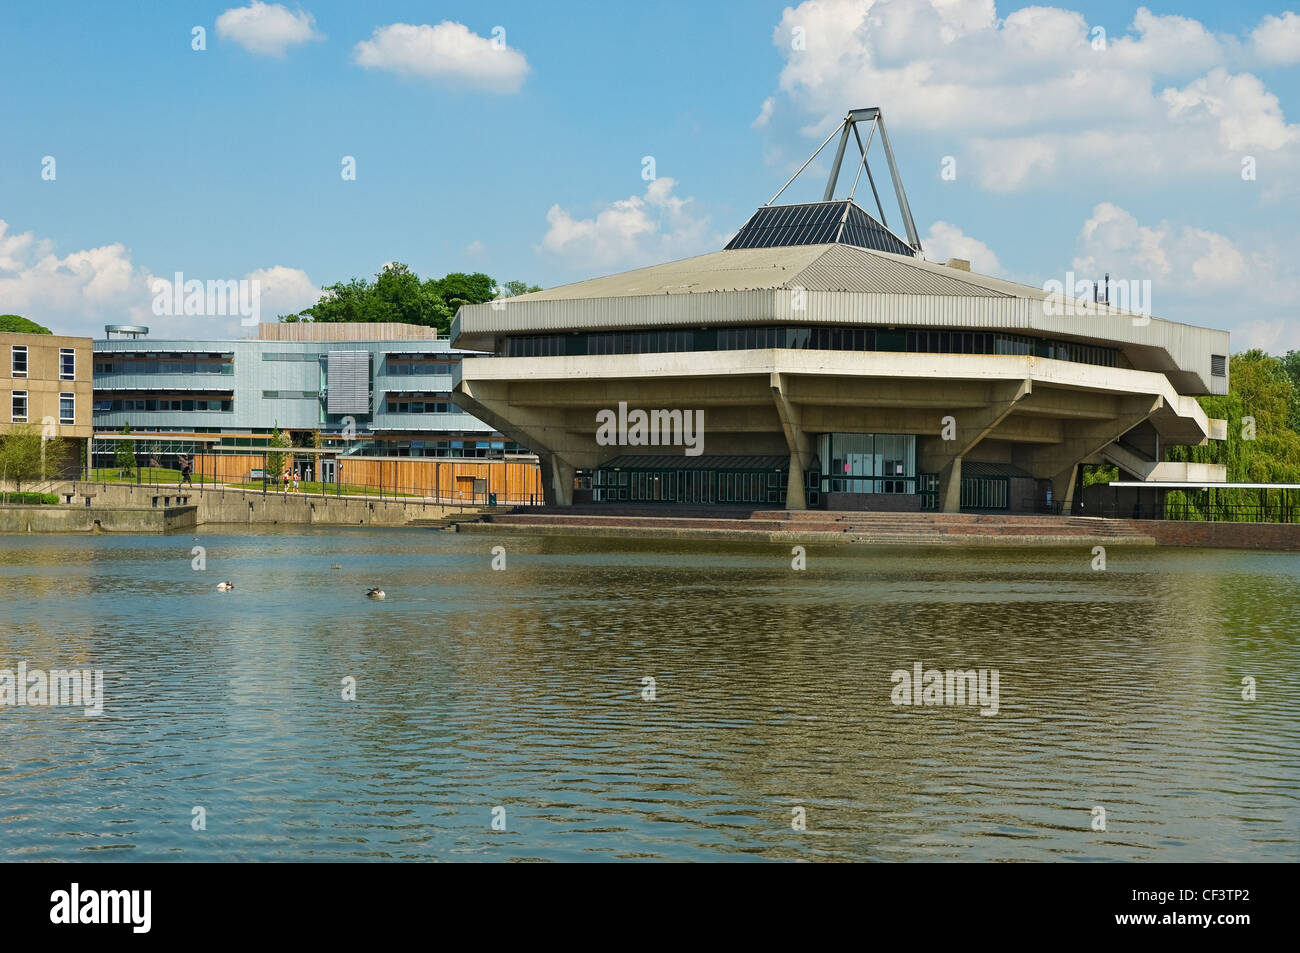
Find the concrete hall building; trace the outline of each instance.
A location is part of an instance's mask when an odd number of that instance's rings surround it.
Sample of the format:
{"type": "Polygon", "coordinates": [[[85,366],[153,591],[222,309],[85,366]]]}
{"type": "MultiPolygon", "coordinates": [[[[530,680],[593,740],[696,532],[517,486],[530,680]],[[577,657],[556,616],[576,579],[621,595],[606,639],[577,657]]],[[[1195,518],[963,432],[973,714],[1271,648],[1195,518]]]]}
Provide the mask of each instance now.
{"type": "Polygon", "coordinates": [[[821,202],[762,206],[719,252],[461,309],[451,329],[452,346],[494,356],[468,356],[457,366],[453,399],[476,417],[539,454],[548,503],[593,502],[762,505],[788,508],[1030,512],[1077,512],[1083,464],[1114,464],[1133,480],[1223,482],[1223,467],[1163,462],[1164,448],[1225,438],[1226,422],[1207,418],[1196,397],[1228,392],[1229,334],[970,272],[966,262],[930,263],[924,258],[879,109],[851,110],[837,129],[841,143],[821,202]],[[866,156],[879,132],[906,235],[891,230],[866,156]],[[879,216],[834,192],[847,145],[856,139],[860,154],[853,189],[865,169],[879,216]],[[702,434],[685,426],[702,418],[702,434]]]}
{"type": "Polygon", "coordinates": [[[0,437],[27,427],[45,437],[68,443],[67,465],[78,468],[85,452],[85,440],[92,435],[92,342],[90,338],[37,333],[0,332],[0,437]]]}

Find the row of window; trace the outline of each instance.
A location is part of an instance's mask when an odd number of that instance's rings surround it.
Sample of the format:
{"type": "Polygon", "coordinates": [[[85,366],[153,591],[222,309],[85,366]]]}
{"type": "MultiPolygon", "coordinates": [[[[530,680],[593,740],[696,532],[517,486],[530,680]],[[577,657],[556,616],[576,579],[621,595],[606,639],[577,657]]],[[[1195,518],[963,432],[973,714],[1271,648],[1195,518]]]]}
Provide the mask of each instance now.
{"type": "Polygon", "coordinates": [[[94,405],[94,412],[165,412],[176,411],[231,412],[233,408],[233,399],[211,398],[188,399],[184,398],[116,398],[95,400],[94,405]]]}
{"type": "Polygon", "coordinates": [[[599,468],[595,471],[592,483],[593,500],[597,502],[740,503],[779,503],[784,500],[787,477],[785,471],[673,470],[628,471],[599,468]]]}
{"type": "Polygon", "coordinates": [[[502,356],[515,357],[580,356],[725,350],[798,349],[997,355],[1029,355],[1104,366],[1118,366],[1119,350],[1112,348],[993,332],[957,331],[912,331],[862,327],[813,326],[747,326],[741,327],[523,335],[507,338],[502,356]]]}
{"type": "Polygon", "coordinates": [[[115,357],[111,359],[100,357],[94,363],[94,374],[120,373],[143,374],[203,374],[234,375],[233,362],[222,358],[218,355],[204,356],[172,356],[160,358],[133,358],[115,357]]]}
{"type": "Polygon", "coordinates": [[[262,395],[264,399],[297,399],[318,398],[320,394],[316,391],[282,390],[263,390],[262,395]]]}
{"type": "Polygon", "coordinates": [[[278,352],[268,351],[261,354],[261,360],[272,362],[290,362],[319,363],[322,356],[317,352],[278,352]]]}
{"type": "MultiPolygon", "coordinates": [[[[11,401],[11,423],[28,423],[29,399],[27,391],[13,391],[11,401]]],[[[71,393],[60,393],[60,399],[59,422],[65,424],[75,424],[75,395],[71,393]]]]}
{"type": "Polygon", "coordinates": [[[458,458],[467,457],[500,458],[506,453],[526,453],[525,449],[512,442],[497,440],[474,441],[470,440],[411,440],[407,441],[377,441],[361,448],[358,452],[366,456],[399,457],[447,457],[458,458]]]}
{"type": "MultiPolygon", "coordinates": [[[[571,352],[565,349],[568,342],[565,335],[521,335],[507,338],[504,356],[515,357],[529,357],[560,356],[571,352]]],[[[585,354],[589,352],[584,349],[581,353],[585,354]]],[[[590,334],[588,338],[595,336],[590,334]]]]}
{"type": "MultiPolygon", "coordinates": [[[[219,355],[200,356],[176,355],[161,357],[109,357],[101,355],[94,361],[95,374],[118,373],[155,374],[219,374],[232,375],[234,371],[233,359],[219,355]]],[[[385,374],[399,376],[423,374],[446,374],[460,358],[447,357],[419,360],[386,360],[385,374]]],[[[316,353],[268,353],[261,354],[263,361],[298,362],[318,363],[322,355],[316,353]]],[[[26,370],[26,348],[23,346],[23,369],[26,370]]]]}
{"type": "MultiPolygon", "coordinates": [[[[27,378],[29,374],[29,362],[28,345],[11,345],[11,378],[27,378]]],[[[59,380],[75,380],[75,350],[71,348],[59,348],[59,380]]]]}
{"type": "Polygon", "coordinates": [[[391,414],[450,413],[464,413],[462,409],[454,403],[441,401],[420,401],[394,400],[390,398],[386,402],[385,408],[386,412],[391,414]]]}
{"type": "Polygon", "coordinates": [[[436,374],[448,374],[450,366],[458,362],[458,358],[433,358],[418,360],[394,360],[390,358],[385,361],[384,372],[390,376],[436,374]]]}

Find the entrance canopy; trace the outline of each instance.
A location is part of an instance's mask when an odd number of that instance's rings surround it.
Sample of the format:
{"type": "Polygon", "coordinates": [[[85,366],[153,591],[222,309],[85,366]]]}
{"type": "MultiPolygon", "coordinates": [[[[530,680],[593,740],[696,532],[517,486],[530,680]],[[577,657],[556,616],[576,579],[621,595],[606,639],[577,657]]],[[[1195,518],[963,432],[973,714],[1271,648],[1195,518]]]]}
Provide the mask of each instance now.
{"type": "Polygon", "coordinates": [[[1186,482],[1158,482],[1113,481],[1107,484],[1112,487],[1123,488],[1165,489],[1230,490],[1300,490],[1300,483],[1208,483],[1186,482]]]}

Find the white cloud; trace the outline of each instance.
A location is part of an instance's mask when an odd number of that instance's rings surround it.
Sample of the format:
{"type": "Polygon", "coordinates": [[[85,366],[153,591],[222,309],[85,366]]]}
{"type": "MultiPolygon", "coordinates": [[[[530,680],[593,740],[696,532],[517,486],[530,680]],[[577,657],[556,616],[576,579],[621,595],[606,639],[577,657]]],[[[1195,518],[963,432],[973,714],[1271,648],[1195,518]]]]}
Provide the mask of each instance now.
{"type": "Polygon", "coordinates": [[[1300,15],[1289,11],[1280,16],[1266,15],[1250,36],[1253,51],[1263,64],[1285,66],[1300,62],[1300,15]]]}
{"type": "Polygon", "coordinates": [[[401,74],[436,80],[443,79],[463,82],[489,91],[507,93],[519,91],[529,70],[527,59],[522,53],[505,45],[504,38],[478,36],[461,23],[443,21],[435,26],[398,23],[376,28],[370,40],[359,42],[354,49],[354,62],[363,67],[382,69],[401,74]]]}
{"type": "MultiPolygon", "coordinates": [[[[156,278],[150,269],[135,264],[123,243],[113,243],[57,256],[52,240],[36,237],[31,231],[10,235],[8,223],[0,219],[0,303],[5,313],[14,312],[48,327],[56,333],[101,337],[105,323],[134,323],[148,325],[155,336],[198,337],[246,336],[238,316],[162,316],[153,314],[156,280],[169,287],[174,273],[156,278]]],[[[261,319],[273,321],[278,314],[295,312],[315,301],[321,292],[303,271],[283,266],[253,270],[241,278],[260,282],[261,319]]],[[[236,276],[206,275],[185,271],[184,279],[223,280],[236,276]]]]}
{"type": "Polygon", "coordinates": [[[1227,45],[1196,20],[1175,15],[1158,16],[1143,8],[1138,8],[1131,28],[1138,36],[1120,36],[1110,43],[1108,53],[1119,61],[1126,69],[1143,70],[1153,73],[1167,73],[1177,70],[1195,70],[1204,69],[1223,63],[1228,52],[1227,45]]]}
{"type": "Polygon", "coordinates": [[[315,18],[305,10],[292,11],[280,4],[269,4],[255,0],[249,6],[228,9],[217,18],[215,25],[219,37],[232,40],[254,54],[283,57],[288,47],[323,38],[315,29],[315,18]]]}
{"type": "Polygon", "coordinates": [[[1300,17],[1265,18],[1247,43],[1236,37],[1215,34],[1195,19],[1138,9],[1127,31],[1111,31],[1103,50],[1094,48],[1093,25],[1079,12],[1048,6],[1027,6],[999,19],[992,0],[809,0],[784,11],[773,38],[785,61],[779,80],[779,95],[765,100],[756,127],[782,128],[782,119],[792,114],[805,136],[824,135],[848,107],[881,105],[893,129],[908,129],[911,142],[941,140],[945,154],[963,146],[976,182],[989,190],[1008,191],[1055,183],[1164,181],[1173,176],[1223,176],[1238,166],[1243,153],[1270,156],[1275,172],[1300,178],[1300,126],[1287,123],[1276,97],[1247,68],[1260,63],[1300,61],[1300,17]],[[806,49],[793,48],[797,29],[806,49]]]}
{"type": "Polygon", "coordinates": [[[252,271],[243,277],[259,282],[262,321],[275,321],[278,315],[296,313],[315,303],[321,295],[321,290],[303,270],[279,265],[252,271]]]}
{"type": "MultiPolygon", "coordinates": [[[[33,254],[37,253],[37,244],[34,234],[30,231],[14,235],[8,234],[8,224],[0,219],[0,273],[20,270],[23,265],[33,254]]],[[[48,243],[39,249],[41,256],[48,251],[48,243]]]]}
{"type": "Polygon", "coordinates": [[[1111,203],[1098,204],[1080,231],[1072,266],[1078,278],[1100,280],[1107,272],[1115,281],[1150,281],[1153,312],[1161,317],[1233,331],[1233,351],[1257,346],[1278,353],[1300,346],[1300,322],[1273,319],[1269,314],[1290,313],[1294,308],[1294,289],[1300,278],[1300,269],[1272,244],[1247,232],[1246,240],[1238,240],[1199,226],[1178,226],[1165,222],[1144,226],[1132,213],[1111,203]]]}
{"type": "Polygon", "coordinates": [[[684,199],[672,194],[677,182],[670,177],[659,177],[648,184],[644,196],[634,196],[609,203],[592,218],[576,219],[566,210],[555,204],[547,213],[548,229],[541,242],[541,249],[576,266],[609,268],[640,266],[717,250],[722,247],[720,237],[711,230],[708,217],[695,215],[692,198],[684,199]]]}
{"type": "Polygon", "coordinates": [[[1161,95],[1170,119],[1205,126],[1225,153],[1238,156],[1243,152],[1254,150],[1274,152],[1300,142],[1300,126],[1287,124],[1276,96],[1266,90],[1262,82],[1251,74],[1231,75],[1217,68],[1181,89],[1167,88],[1161,95]]]}
{"type": "Polygon", "coordinates": [[[942,221],[935,221],[921,241],[926,260],[946,264],[951,257],[969,260],[973,272],[998,277],[1004,277],[1002,266],[993,250],[984,242],[964,234],[958,226],[942,221]]]}
{"type": "Polygon", "coordinates": [[[23,315],[60,333],[102,333],[102,323],[140,321],[148,314],[150,274],[132,264],[129,253],[121,242],[73,252],[61,257],[54,254],[50,240],[37,238],[31,231],[10,236],[7,223],[0,219],[0,301],[5,311],[23,315]]]}
{"type": "Polygon", "coordinates": [[[1092,214],[1082,227],[1077,244],[1079,250],[1073,262],[1074,271],[1091,279],[1108,271],[1117,277],[1156,280],[1167,278],[1173,270],[1166,245],[1169,230],[1163,226],[1154,228],[1141,225],[1134,215],[1111,203],[1101,203],[1094,208],[1092,214]]]}
{"type": "Polygon", "coordinates": [[[482,241],[476,239],[465,245],[464,252],[468,257],[475,258],[479,258],[483,257],[486,251],[486,247],[482,241]]]}

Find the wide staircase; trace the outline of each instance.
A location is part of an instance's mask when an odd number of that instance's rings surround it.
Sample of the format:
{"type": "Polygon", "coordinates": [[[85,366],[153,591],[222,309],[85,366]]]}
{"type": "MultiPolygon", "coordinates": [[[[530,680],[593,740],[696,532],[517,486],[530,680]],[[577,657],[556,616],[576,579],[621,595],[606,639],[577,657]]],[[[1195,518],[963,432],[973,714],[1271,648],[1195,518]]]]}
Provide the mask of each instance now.
{"type": "Polygon", "coordinates": [[[773,534],[824,534],[848,542],[885,545],[1064,544],[1101,541],[1118,544],[1151,545],[1155,541],[1132,520],[1044,515],[906,513],[748,509],[743,507],[673,507],[596,505],[567,507],[522,507],[484,515],[475,521],[524,533],[526,527],[548,528],[551,532],[568,526],[587,533],[604,527],[613,535],[658,534],[715,536],[721,533],[752,533],[769,537],[773,534]]]}
{"type": "Polygon", "coordinates": [[[432,529],[456,529],[460,524],[480,522],[487,516],[494,514],[499,514],[506,511],[499,507],[465,507],[461,511],[437,518],[419,518],[408,520],[407,525],[414,527],[432,529]]]}

